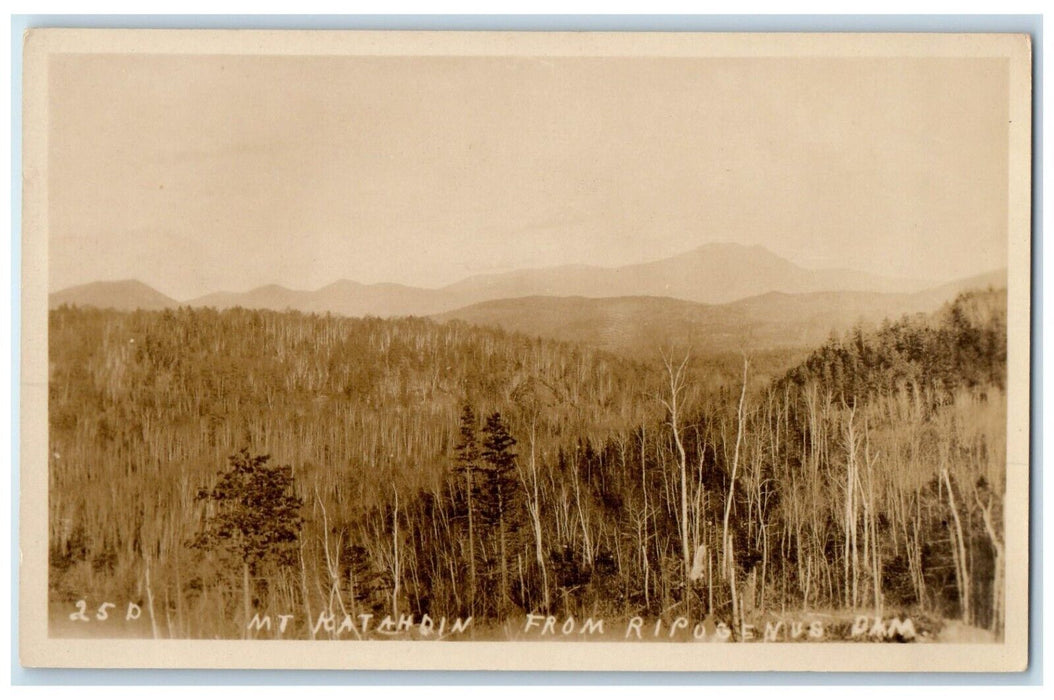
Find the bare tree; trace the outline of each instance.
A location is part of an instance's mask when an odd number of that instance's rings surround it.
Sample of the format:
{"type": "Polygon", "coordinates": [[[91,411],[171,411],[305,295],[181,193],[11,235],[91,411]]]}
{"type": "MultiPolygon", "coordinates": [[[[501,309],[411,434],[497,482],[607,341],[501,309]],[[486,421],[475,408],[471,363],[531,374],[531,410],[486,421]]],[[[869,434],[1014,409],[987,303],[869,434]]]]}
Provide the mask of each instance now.
{"type": "Polygon", "coordinates": [[[668,398],[660,399],[667,411],[667,415],[677,453],[677,463],[680,481],[680,502],[679,521],[683,568],[686,585],[692,568],[692,554],[689,540],[688,501],[688,484],[687,457],[680,430],[681,410],[687,383],[686,369],[690,358],[690,352],[686,352],[680,363],[675,365],[672,359],[664,353],[662,358],[667,378],[668,398]]]}
{"type": "Polygon", "coordinates": [[[747,385],[748,361],[744,354],[743,359],[743,368],[742,387],[737,410],[737,431],[729,483],[729,489],[726,500],[723,521],[722,537],[723,543],[723,568],[726,578],[730,582],[733,610],[733,620],[735,629],[739,629],[740,623],[737,596],[735,572],[735,555],[731,536],[729,532],[729,522],[740,455],[740,447],[743,439],[744,421],[744,409],[747,385]]]}

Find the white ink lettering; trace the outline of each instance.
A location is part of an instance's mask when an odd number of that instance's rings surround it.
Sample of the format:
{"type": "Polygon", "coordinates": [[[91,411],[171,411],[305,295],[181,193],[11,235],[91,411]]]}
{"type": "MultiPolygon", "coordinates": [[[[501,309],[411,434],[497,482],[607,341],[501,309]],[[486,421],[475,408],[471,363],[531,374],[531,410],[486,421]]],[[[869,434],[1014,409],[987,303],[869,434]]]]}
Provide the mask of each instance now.
{"type": "Polygon", "coordinates": [[[540,626],[541,621],[545,619],[543,616],[529,613],[526,618],[524,630],[525,633],[529,631],[532,627],[536,626],[540,626]]]}
{"type": "Polygon", "coordinates": [[[258,612],[256,613],[246,626],[249,631],[266,629],[266,630],[270,631],[272,623],[270,616],[266,615],[261,618],[258,612]]]}
{"type": "Polygon", "coordinates": [[[334,631],[336,625],[335,616],[331,613],[325,611],[321,611],[313,628],[313,633],[316,635],[321,628],[328,632],[334,631]]]}
{"type": "Polygon", "coordinates": [[[100,621],[104,621],[108,619],[108,608],[114,608],[117,606],[113,603],[105,602],[98,607],[98,611],[96,617],[100,621]]]}
{"type": "Polygon", "coordinates": [[[673,637],[679,629],[687,628],[689,622],[686,618],[682,617],[677,617],[673,622],[670,628],[669,637],[673,637]]]}
{"type": "Polygon", "coordinates": [[[902,639],[907,640],[914,639],[917,635],[911,618],[907,618],[902,621],[898,618],[894,618],[888,622],[887,637],[894,638],[898,633],[902,639]]]}
{"type": "Polygon", "coordinates": [[[79,610],[69,615],[69,619],[75,621],[83,621],[87,622],[89,619],[85,613],[87,605],[85,600],[78,600],[75,604],[79,610]]]}

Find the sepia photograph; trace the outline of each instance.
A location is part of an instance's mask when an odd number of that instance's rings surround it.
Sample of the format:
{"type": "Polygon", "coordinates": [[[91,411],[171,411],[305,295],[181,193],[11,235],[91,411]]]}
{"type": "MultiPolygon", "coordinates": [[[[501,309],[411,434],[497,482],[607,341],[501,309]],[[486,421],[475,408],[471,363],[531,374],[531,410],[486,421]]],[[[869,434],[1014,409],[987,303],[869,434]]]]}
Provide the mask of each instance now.
{"type": "Polygon", "coordinates": [[[1028,664],[1031,46],[1027,35],[888,35],[35,30],[25,36],[20,652],[25,666],[430,669],[1020,671],[1028,664]]]}

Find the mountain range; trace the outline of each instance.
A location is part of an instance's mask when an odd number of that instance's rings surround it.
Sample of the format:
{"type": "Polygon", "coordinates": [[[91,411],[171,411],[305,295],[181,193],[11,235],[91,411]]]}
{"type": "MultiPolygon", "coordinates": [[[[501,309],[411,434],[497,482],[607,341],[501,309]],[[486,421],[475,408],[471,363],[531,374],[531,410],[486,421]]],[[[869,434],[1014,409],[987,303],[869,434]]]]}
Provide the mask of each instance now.
{"type": "Polygon", "coordinates": [[[473,276],[443,289],[470,303],[486,300],[532,296],[579,296],[589,298],[602,298],[632,296],[659,296],[710,304],[721,304],[774,291],[794,294],[823,291],[901,292],[921,290],[931,285],[923,281],[879,276],[846,269],[806,269],[776,255],[762,246],[747,246],[731,243],[711,243],[685,253],[653,262],[610,268],[582,265],[522,270],[507,273],[473,276]]]}
{"type": "Polygon", "coordinates": [[[660,344],[688,341],[715,350],[808,345],[823,341],[827,335],[859,321],[872,322],[907,313],[932,311],[967,288],[1006,286],[1006,269],[937,286],[916,280],[884,277],[840,269],[811,270],[794,264],[759,246],[708,244],[687,253],[644,264],[610,268],[582,265],[522,270],[470,277],[437,290],[396,284],[363,284],[343,279],[312,292],[268,285],[245,292],[218,292],[179,302],[138,281],[96,282],[56,292],[49,297],[50,308],[66,304],[130,310],[138,308],[152,310],[182,306],[225,308],[240,307],[357,316],[432,316],[440,320],[456,320],[588,344],[615,351],[649,351],[660,344]]]}
{"type": "Polygon", "coordinates": [[[140,298],[144,290],[131,290],[131,281],[108,283],[100,282],[67,289],[52,295],[51,304],[82,303],[121,309],[156,308],[157,304],[258,308],[376,316],[433,315],[484,301],[533,296],[575,296],[594,298],[634,296],[659,296],[709,304],[721,304],[770,292],[799,293],[827,291],[917,292],[933,285],[924,281],[879,276],[846,269],[808,269],[794,264],[760,246],[747,246],[731,243],[711,243],[679,255],[647,263],[614,267],[569,265],[472,276],[442,288],[434,289],[386,283],[368,285],[344,279],[313,291],[295,290],[272,284],[241,292],[217,292],[180,302],[155,292],[156,299],[140,298]]]}

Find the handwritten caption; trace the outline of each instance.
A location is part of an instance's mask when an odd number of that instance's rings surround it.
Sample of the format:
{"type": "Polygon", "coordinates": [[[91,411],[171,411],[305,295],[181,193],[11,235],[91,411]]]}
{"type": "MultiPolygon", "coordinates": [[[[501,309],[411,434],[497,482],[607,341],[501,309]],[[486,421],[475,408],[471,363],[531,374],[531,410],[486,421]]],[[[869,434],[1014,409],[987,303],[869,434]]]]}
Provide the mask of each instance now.
{"type": "MultiPolygon", "coordinates": [[[[632,641],[662,640],[669,641],[760,642],[857,640],[862,641],[916,641],[920,636],[911,617],[884,618],[858,615],[848,624],[834,624],[818,619],[776,619],[740,624],[736,634],[728,623],[711,619],[693,621],[686,617],[647,620],[637,615],[625,621],[611,622],[602,618],[580,618],[527,613],[514,638],[529,639],[599,637],[632,641]]],[[[404,614],[379,617],[369,613],[340,615],[324,611],[300,626],[296,614],[254,614],[245,627],[250,633],[274,636],[308,632],[311,638],[330,638],[366,639],[377,636],[440,640],[464,635],[472,628],[473,618],[404,614]]],[[[135,622],[143,619],[143,607],[132,601],[123,606],[107,601],[93,608],[84,599],[76,601],[68,619],[75,623],[135,622]]]]}
{"type": "MultiPolygon", "coordinates": [[[[760,641],[769,642],[803,640],[814,641],[832,640],[847,637],[856,639],[913,641],[919,636],[911,618],[888,618],[857,616],[848,630],[848,634],[841,633],[841,627],[827,624],[821,620],[768,620],[763,623],[743,623],[739,628],[739,635],[734,637],[732,628],[727,622],[708,620],[693,622],[685,617],[677,617],[670,621],[659,619],[648,621],[636,615],[620,626],[622,640],[642,641],[649,638],[674,640],[689,638],[696,641],[760,641]]],[[[539,637],[604,636],[609,632],[606,620],[589,618],[580,621],[571,616],[561,620],[552,615],[528,614],[522,632],[539,637]]]]}

